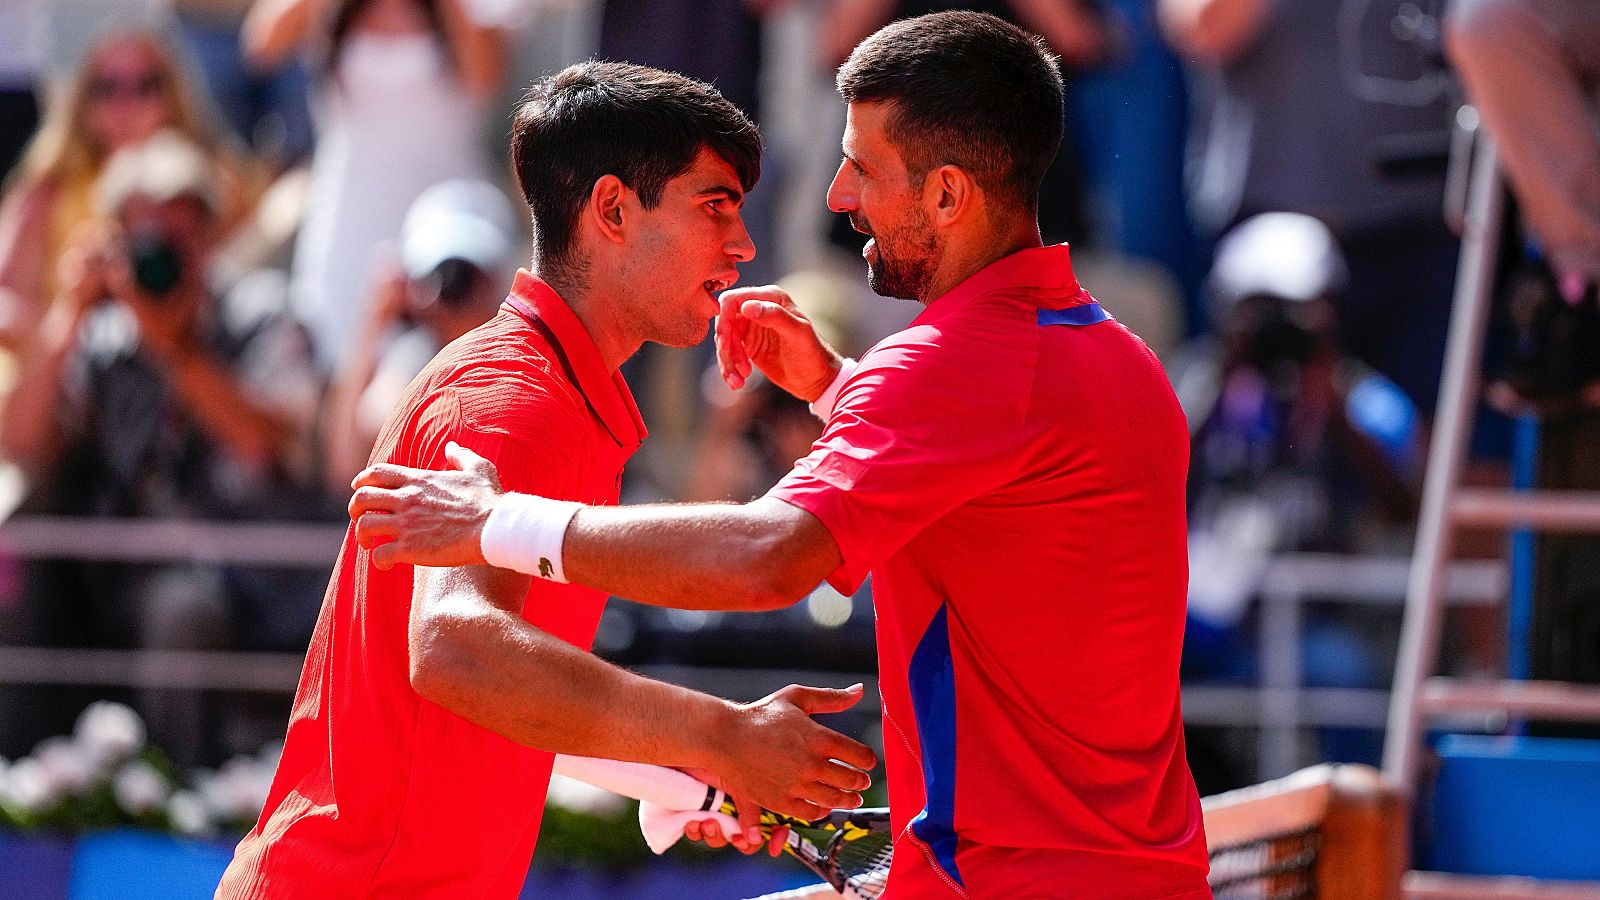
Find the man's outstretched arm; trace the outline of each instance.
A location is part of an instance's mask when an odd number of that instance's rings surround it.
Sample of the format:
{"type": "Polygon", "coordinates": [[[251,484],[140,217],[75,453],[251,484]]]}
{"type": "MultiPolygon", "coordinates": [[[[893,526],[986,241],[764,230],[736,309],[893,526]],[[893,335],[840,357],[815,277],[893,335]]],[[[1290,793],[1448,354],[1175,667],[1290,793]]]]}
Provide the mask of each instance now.
{"type": "Polygon", "coordinates": [[[869,749],[810,720],[810,714],[843,710],[859,700],[860,688],[842,691],[792,686],[755,703],[736,704],[688,689],[647,679],[609,664],[529,624],[516,613],[528,588],[528,576],[483,566],[448,569],[417,568],[409,629],[411,685],[420,695],[515,742],[549,751],[710,770],[731,792],[771,809],[803,817],[816,817],[833,808],[857,807],[875,758],[869,749]]]}
{"type": "MultiPolygon", "coordinates": [[[[842,563],[839,550],[827,528],[809,513],[770,497],[743,504],[699,504],[581,508],[566,527],[560,561],[566,579],[640,602],[688,609],[763,610],[786,606],[800,599],[842,563]]],[[[373,551],[373,561],[383,569],[398,563],[425,565],[483,564],[482,531],[502,493],[493,464],[454,444],[446,453],[453,470],[430,471],[386,464],[371,467],[358,476],[350,508],[361,544],[373,551]]]]}

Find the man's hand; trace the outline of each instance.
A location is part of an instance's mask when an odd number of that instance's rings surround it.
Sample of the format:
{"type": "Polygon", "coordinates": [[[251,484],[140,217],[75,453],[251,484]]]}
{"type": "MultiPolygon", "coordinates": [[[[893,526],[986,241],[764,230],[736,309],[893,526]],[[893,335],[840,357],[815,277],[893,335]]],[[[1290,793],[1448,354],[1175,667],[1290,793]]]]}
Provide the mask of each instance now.
{"type": "Polygon", "coordinates": [[[721,311],[716,321],[715,338],[720,374],[731,389],[739,390],[755,366],[783,390],[807,402],[813,401],[823,393],[841,368],[841,357],[818,336],[812,324],[784,291],[774,286],[732,289],[720,295],[721,311]]]}
{"type": "Polygon", "coordinates": [[[766,845],[770,856],[775,857],[781,853],[788,833],[787,826],[774,827],[770,838],[763,838],[760,828],[761,807],[753,801],[748,802],[732,794],[726,781],[710,770],[692,768],[684,770],[693,777],[724,792],[737,810],[738,831],[724,836],[721,824],[714,818],[688,822],[684,827],[684,836],[690,840],[702,842],[715,850],[731,845],[740,852],[749,855],[766,845]]]}
{"type": "Polygon", "coordinates": [[[873,750],[811,720],[812,714],[838,712],[853,706],[862,697],[862,684],[839,690],[790,685],[759,701],[735,707],[732,723],[713,737],[717,762],[712,767],[730,793],[779,813],[805,819],[818,819],[834,809],[854,809],[861,805],[860,791],[871,785],[867,772],[878,763],[873,750]]]}
{"type": "Polygon", "coordinates": [[[452,470],[433,471],[388,464],[373,465],[359,474],[353,482],[354,493],[347,510],[356,524],[356,537],[361,546],[372,551],[372,562],[382,570],[399,563],[444,567],[484,564],[479,537],[502,491],[495,466],[488,460],[451,441],[445,451],[452,470]]]}

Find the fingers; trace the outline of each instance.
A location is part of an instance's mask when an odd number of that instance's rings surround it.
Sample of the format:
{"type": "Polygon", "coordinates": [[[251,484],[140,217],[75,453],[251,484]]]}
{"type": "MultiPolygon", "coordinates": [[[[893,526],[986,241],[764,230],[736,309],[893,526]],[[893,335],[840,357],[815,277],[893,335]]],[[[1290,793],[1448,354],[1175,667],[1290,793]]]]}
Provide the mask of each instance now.
{"type": "Polygon", "coordinates": [[[737,297],[732,296],[735,292],[729,291],[720,296],[721,311],[717,317],[714,330],[714,339],[720,375],[731,390],[738,390],[743,384],[750,371],[750,363],[744,343],[745,322],[739,313],[737,297]]]}
{"type": "Polygon", "coordinates": [[[842,790],[854,793],[867,789],[871,784],[871,778],[867,772],[852,765],[831,760],[826,763],[818,779],[821,783],[842,790]]]}
{"type": "Polygon", "coordinates": [[[807,821],[813,821],[826,816],[836,807],[820,805],[801,798],[794,798],[784,803],[772,806],[773,811],[790,817],[807,821]]]}
{"type": "Polygon", "coordinates": [[[388,570],[401,561],[397,544],[390,542],[378,546],[371,551],[371,559],[374,566],[381,570],[388,570]]]}
{"type": "Polygon", "coordinates": [[[811,818],[815,818],[835,809],[857,809],[864,803],[860,795],[852,791],[844,791],[819,782],[806,787],[804,796],[797,799],[820,806],[824,811],[811,818]]]}
{"type": "Polygon", "coordinates": [[[367,486],[363,486],[356,489],[347,505],[347,512],[353,520],[370,513],[393,513],[399,510],[402,500],[397,490],[367,486]]]}
{"type": "Polygon", "coordinates": [[[391,489],[405,486],[413,481],[416,470],[392,464],[378,464],[369,467],[358,474],[352,482],[352,490],[367,486],[391,489]]]}
{"type": "Polygon", "coordinates": [[[776,302],[765,299],[748,299],[740,306],[740,313],[752,322],[768,327],[787,329],[805,326],[809,324],[794,311],[776,302]]]}
{"type": "Polygon", "coordinates": [[[864,694],[864,684],[858,683],[844,689],[819,688],[800,685],[791,685],[780,692],[784,698],[810,715],[839,712],[846,710],[855,705],[864,694]]]}
{"type": "Polygon", "coordinates": [[[743,832],[743,843],[749,848],[744,852],[751,853],[761,846],[762,840],[760,829],[760,807],[752,802],[739,802],[735,800],[738,822],[743,832]]]}
{"type": "Polygon", "coordinates": [[[700,822],[691,821],[685,825],[685,836],[693,840],[703,841],[710,848],[719,849],[728,845],[729,841],[723,836],[719,823],[715,820],[708,819],[700,822]]]}
{"type": "Polygon", "coordinates": [[[354,515],[357,543],[364,548],[371,549],[390,541],[398,534],[399,528],[392,514],[381,512],[367,512],[354,515]]]}
{"type": "Polygon", "coordinates": [[[451,440],[446,446],[445,455],[452,468],[464,471],[493,481],[498,484],[498,471],[492,462],[451,440]]]}
{"type": "Polygon", "coordinates": [[[780,825],[773,829],[767,845],[768,856],[775,858],[781,854],[787,842],[790,831],[788,825],[780,825]]]}
{"type": "MultiPolygon", "coordinates": [[[[866,745],[830,730],[827,734],[825,747],[829,758],[845,764],[864,774],[876,767],[878,761],[875,753],[866,745]]],[[[832,782],[842,787],[857,789],[853,782],[832,782]]]]}
{"type": "Polygon", "coordinates": [[[684,835],[691,840],[703,842],[710,848],[719,849],[730,845],[746,855],[752,854],[762,847],[762,838],[758,828],[730,836],[724,835],[720,824],[715,818],[698,821],[691,821],[685,824],[684,835]],[[754,838],[750,838],[750,831],[754,832],[754,838]]]}

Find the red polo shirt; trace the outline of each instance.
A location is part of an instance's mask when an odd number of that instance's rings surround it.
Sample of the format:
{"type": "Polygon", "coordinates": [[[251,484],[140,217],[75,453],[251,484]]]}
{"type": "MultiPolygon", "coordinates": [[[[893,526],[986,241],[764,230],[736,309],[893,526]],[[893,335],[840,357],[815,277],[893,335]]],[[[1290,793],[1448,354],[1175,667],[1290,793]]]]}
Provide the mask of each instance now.
{"type": "MultiPolygon", "coordinates": [[[[519,745],[420,697],[409,685],[408,626],[413,580],[410,565],[380,572],[355,541],[353,529],[348,533],[313,636],[289,723],[285,749],[260,821],[241,842],[216,894],[229,898],[515,897],[524,882],[536,841],[552,763],[551,754],[519,745]]],[[[434,469],[447,468],[443,447],[451,439],[494,461],[507,489],[596,504],[616,504],[622,466],[645,437],[645,428],[623,378],[606,370],[594,344],[576,317],[545,283],[521,271],[497,316],[444,349],[412,383],[378,439],[372,459],[434,469]]],[[[593,638],[606,597],[597,590],[533,580],[522,617],[550,633],[587,650],[593,638]]]]}
{"type": "Polygon", "coordinates": [[[844,561],[828,580],[848,595],[873,571],[890,800],[898,835],[887,897],[1209,897],[1201,808],[1184,755],[1178,676],[1187,578],[1184,498],[1189,432],[1159,362],[1137,337],[1106,315],[1073,278],[1066,246],[1026,250],[997,261],[933,302],[908,328],[873,347],[844,386],[822,438],[770,494],[816,515],[832,533],[844,561]]]}

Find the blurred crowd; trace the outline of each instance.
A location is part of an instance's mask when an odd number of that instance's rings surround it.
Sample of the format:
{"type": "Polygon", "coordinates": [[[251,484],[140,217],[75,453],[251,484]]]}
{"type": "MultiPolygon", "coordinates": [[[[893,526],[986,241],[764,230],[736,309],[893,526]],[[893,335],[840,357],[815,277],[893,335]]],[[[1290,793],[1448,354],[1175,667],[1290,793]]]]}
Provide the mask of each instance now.
{"type": "MultiPolygon", "coordinates": [[[[12,474],[2,514],[334,522],[391,404],[436,350],[493,314],[529,248],[527,207],[511,186],[503,144],[511,101],[532,76],[591,55],[670,68],[713,83],[764,128],[764,177],[744,211],[759,250],[742,283],[781,282],[841,349],[857,355],[916,311],[866,292],[857,233],[822,207],[843,121],[830,73],[860,39],[891,19],[959,6],[997,13],[1041,35],[1059,55],[1069,82],[1068,132],[1041,204],[1046,241],[1071,241],[1081,281],[1165,361],[1192,425],[1193,597],[1187,667],[1193,677],[1250,676],[1250,601],[1266,561],[1280,552],[1405,550],[1440,373],[1459,245],[1442,215],[1451,131],[1463,102],[1476,101],[1526,209],[1529,279],[1547,289],[1532,309],[1510,319],[1505,381],[1516,401],[1569,401],[1600,383],[1600,353],[1571,352],[1551,364],[1550,334],[1600,342],[1600,161],[1586,99],[1600,70],[1600,25],[1582,0],[668,0],[4,0],[0,23],[0,452],[12,474]]],[[[301,651],[320,605],[326,570],[10,560],[0,581],[0,645],[301,651]]],[[[802,404],[763,383],[731,395],[709,371],[710,345],[685,352],[649,347],[625,369],[654,435],[628,473],[625,500],[748,498],[763,492],[821,432],[802,404]]],[[[624,660],[740,664],[771,645],[804,666],[871,669],[870,607],[822,590],[796,610],[716,623],[703,614],[632,611],[609,615],[598,645],[624,660]]],[[[282,727],[278,709],[260,734],[223,728],[200,695],[141,696],[153,735],[184,762],[212,761],[282,727]]],[[[1389,671],[1381,629],[1331,613],[1307,632],[1331,650],[1307,655],[1311,683],[1381,686],[1389,671]]],[[[18,755],[78,712],[59,695],[11,689],[0,696],[0,755],[18,755]]]]}

